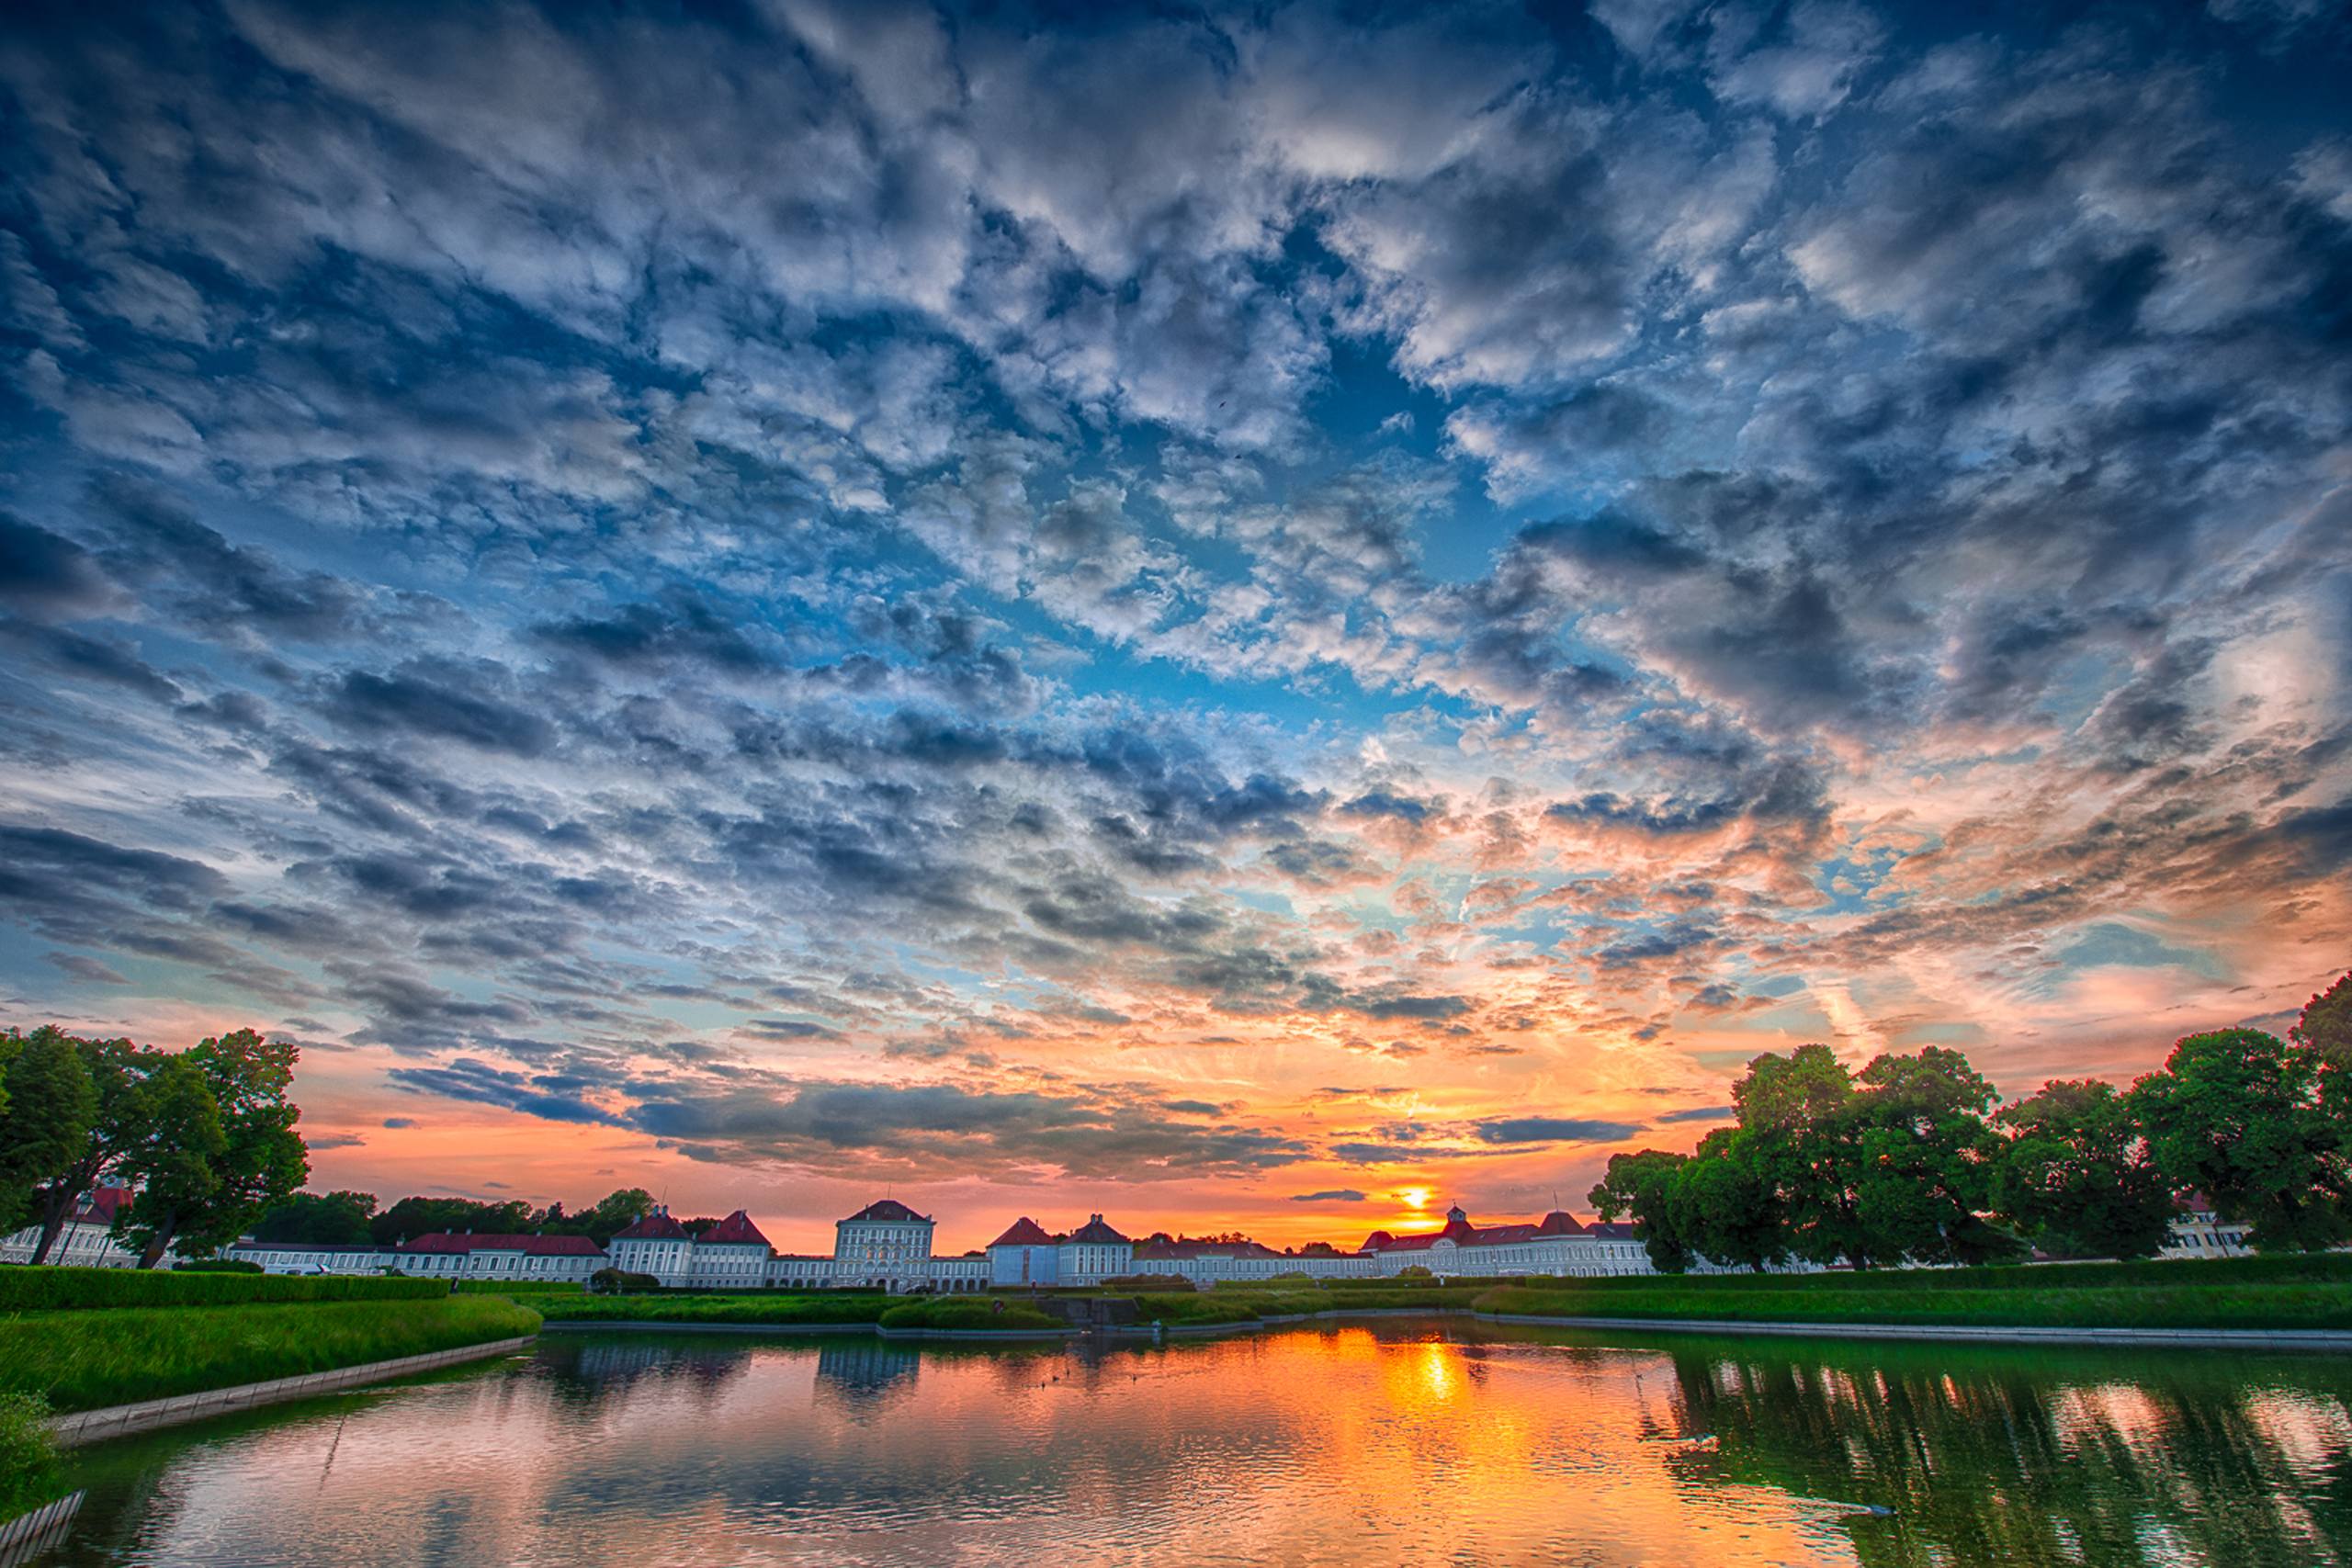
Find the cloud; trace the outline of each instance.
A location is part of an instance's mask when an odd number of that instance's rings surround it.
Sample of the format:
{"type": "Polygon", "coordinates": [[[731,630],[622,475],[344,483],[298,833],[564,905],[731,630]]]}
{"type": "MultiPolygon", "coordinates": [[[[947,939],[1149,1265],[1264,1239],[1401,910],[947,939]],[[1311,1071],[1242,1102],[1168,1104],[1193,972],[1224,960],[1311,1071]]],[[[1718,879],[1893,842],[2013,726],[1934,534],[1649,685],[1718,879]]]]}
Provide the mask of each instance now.
{"type": "Polygon", "coordinates": [[[194,998],[303,1020],[350,1093],[429,1097],[506,1111],[521,1160],[553,1124],[709,1164],[1002,1183],[1186,1179],[1240,1191],[1310,1162],[1592,1161],[1645,1124],[1684,1137],[1723,1065],[1810,1037],[1858,1047],[1972,1039],[2004,1080],[2140,1069],[2186,1028],[2299,1003],[2349,936],[2345,552],[2346,156],[2308,70],[2341,31],[2312,8],[2228,6],[2055,33],[1994,16],[1956,39],[1898,6],[1601,2],[1580,31],[1498,6],[1189,14],[1113,6],[1078,25],[994,9],[786,1],[732,11],[237,5],[150,18],[77,11],[0,51],[15,144],[6,168],[9,509],[0,516],[0,876],[26,1010],[174,1036],[194,998]],[[2098,929],[2155,931],[2195,964],[2098,962],[2098,929]],[[1407,1082],[1332,1101],[1366,1060],[1407,1082]]]}
{"type": "Polygon", "coordinates": [[[1292,1195],[1291,1201],[1296,1202],[1346,1202],[1351,1203],[1365,1201],[1367,1195],[1363,1191],[1351,1189],[1335,1189],[1292,1195]]]}
{"type": "Polygon", "coordinates": [[[1629,1139],[1645,1130],[1642,1124],[1604,1121],[1534,1116],[1489,1119],[1477,1123],[1476,1136],[1488,1144],[1511,1145],[1568,1142],[1614,1143],[1629,1139]]]}

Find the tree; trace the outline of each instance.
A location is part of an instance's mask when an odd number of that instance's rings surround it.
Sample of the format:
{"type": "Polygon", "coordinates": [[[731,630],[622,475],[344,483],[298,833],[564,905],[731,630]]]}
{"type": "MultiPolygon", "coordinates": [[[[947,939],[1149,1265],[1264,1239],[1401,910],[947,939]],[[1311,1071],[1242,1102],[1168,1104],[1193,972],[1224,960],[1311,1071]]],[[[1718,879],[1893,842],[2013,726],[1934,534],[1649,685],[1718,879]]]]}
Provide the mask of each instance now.
{"type": "Polygon", "coordinates": [[[372,1244],[368,1224],[378,1203],[374,1194],[338,1190],[325,1194],[296,1191],[269,1208],[254,1224],[253,1234],[258,1241],[345,1247],[366,1247],[372,1244]]]}
{"type": "Polygon", "coordinates": [[[2201,1190],[2225,1217],[2250,1224],[2249,1241],[2266,1250],[2322,1250],[2352,1236],[2346,1206],[2352,1186],[2341,1120],[2323,1105],[2321,1055],[2260,1031],[2239,1028],[2190,1035],[2177,1042],[2163,1070],[2138,1080],[2132,1100],[2159,1169],[2177,1190],[2201,1190]]]}
{"type": "Polygon", "coordinates": [[[64,1163],[38,1186],[32,1196],[40,1230],[31,1260],[36,1264],[44,1263],[76,1206],[102,1179],[107,1179],[149,1134],[145,1074],[152,1055],[123,1038],[103,1040],[68,1037],[85,1069],[94,1095],[94,1112],[84,1134],[64,1163]]]}
{"type": "Polygon", "coordinates": [[[300,1052],[291,1043],[268,1041],[251,1029],[201,1041],[186,1055],[197,1061],[212,1088],[220,1111],[225,1145],[215,1166],[220,1185],[211,1202],[183,1229],[198,1251],[209,1251],[234,1241],[266,1209],[299,1190],[309,1174],[307,1149],[296,1128],[300,1109],[286,1098],[300,1052]]]}
{"type": "Polygon", "coordinates": [[[10,1031],[0,1042],[0,1234],[14,1230],[37,1205],[40,1190],[66,1170],[87,1138],[97,1111],[96,1092],[74,1039],[51,1026],[42,1026],[25,1038],[10,1031]]]}
{"type": "Polygon", "coordinates": [[[116,1214],[112,1233],[140,1252],[139,1269],[154,1268],[188,1220],[202,1213],[221,1187],[213,1164],[228,1147],[219,1104],[201,1066],[184,1054],[162,1056],[147,1074],[141,1091],[146,1101],[145,1140],[123,1157],[122,1173],[139,1184],[137,1193],[116,1214]]]}
{"type": "Polygon", "coordinates": [[[2130,1100],[2104,1080],[2051,1081],[2033,1096],[2000,1110],[1995,1120],[2013,1135],[2001,1152],[1994,1177],[1993,1205],[2045,1251],[2059,1257],[2129,1258],[2152,1256],[2167,1238],[2173,1199],[2172,1186],[2158,1170],[2130,1100]]]}
{"type": "Polygon", "coordinates": [[[1736,1128],[1718,1128],[1703,1138],[1691,1157],[1674,1170],[1667,1197],[1676,1234],[1693,1252],[1714,1262],[1761,1271],[1789,1255],[1781,1198],[1756,1158],[1756,1140],[1736,1128]]]}
{"type": "Polygon", "coordinates": [[[291,1043],[269,1042],[252,1030],[205,1039],[181,1055],[164,1058],[148,1076],[158,1109],[155,1134],[135,1169],[145,1185],[116,1222],[119,1233],[134,1238],[141,1253],[141,1268],[152,1268],[176,1240],[190,1254],[204,1255],[232,1240],[263,1212],[298,1190],[308,1174],[307,1150],[295,1128],[300,1110],[286,1099],[298,1053],[291,1043]],[[196,1095],[180,1080],[192,1072],[211,1101],[211,1134],[197,1142],[173,1145],[171,1117],[192,1117],[196,1095]]]}
{"type": "Polygon", "coordinates": [[[517,1200],[494,1204],[464,1198],[441,1198],[414,1195],[402,1198],[375,1215],[368,1224],[370,1237],[378,1246],[391,1246],[408,1238],[434,1233],[476,1232],[485,1234],[517,1234],[530,1229],[533,1214],[529,1205],[517,1200]]]}
{"type": "Polygon", "coordinates": [[[1681,1273],[1689,1267],[1692,1251],[1679,1228],[1672,1197],[1676,1175],[1689,1156],[1664,1151],[1645,1150],[1610,1156],[1602,1179],[1588,1195],[1600,1220],[1612,1223],[1622,1214],[1628,1215],[1654,1266],[1662,1272],[1681,1273]]]}
{"type": "Polygon", "coordinates": [[[2319,1083],[2322,1106],[2339,1125],[2352,1122],[2352,973],[2347,973],[2324,992],[2311,998],[2290,1033],[2290,1042],[2311,1055],[2319,1083]]]}
{"type": "Polygon", "coordinates": [[[1978,1263],[2015,1256],[2021,1244],[1985,1220],[1999,1139],[1985,1120],[1998,1096],[1959,1051],[1929,1046],[1914,1055],[1883,1054],[1852,1075],[1826,1044],[1809,1043],[1786,1056],[1758,1055],[1732,1093],[1741,1114],[1736,1143],[1754,1187],[1785,1215],[1787,1250],[1817,1264],[1846,1262],[1858,1269],[1910,1262],[1978,1263]]]}
{"type": "Polygon", "coordinates": [[[641,1189],[631,1188],[615,1190],[574,1220],[579,1233],[587,1235],[601,1247],[608,1243],[612,1235],[650,1212],[655,1205],[652,1195],[641,1189]]]}
{"type": "Polygon", "coordinates": [[[2024,1249],[2017,1236],[1987,1222],[2002,1141],[1986,1119],[1999,1099],[1994,1086],[1957,1051],[1931,1045],[1912,1055],[1879,1055],[1862,1070],[1851,1112],[1857,1124],[1853,1187],[1856,1214],[1867,1235],[1870,1256],[1881,1261],[1971,1265],[2011,1259],[2024,1249]]]}
{"type": "Polygon", "coordinates": [[[1845,1259],[1860,1269],[1883,1259],[1860,1211],[1856,1184],[1860,1177],[1854,1077],[1826,1044],[1804,1044],[1785,1057],[1770,1053],[1754,1058],[1732,1091],[1753,1169],[1783,1214],[1790,1252],[1822,1265],[1845,1259]]]}

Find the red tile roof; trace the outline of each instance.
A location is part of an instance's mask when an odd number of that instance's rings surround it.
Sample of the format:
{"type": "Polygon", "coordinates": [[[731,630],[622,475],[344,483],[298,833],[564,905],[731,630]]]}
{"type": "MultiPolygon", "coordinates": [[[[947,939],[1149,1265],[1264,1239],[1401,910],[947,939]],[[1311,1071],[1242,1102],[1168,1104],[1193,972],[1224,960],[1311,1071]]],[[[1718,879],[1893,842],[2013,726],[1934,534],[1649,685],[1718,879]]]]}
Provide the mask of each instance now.
{"type": "Polygon", "coordinates": [[[906,1205],[892,1199],[886,1199],[871,1203],[841,1224],[867,1222],[888,1223],[930,1223],[927,1217],[918,1213],[906,1205]]]}
{"type": "Polygon", "coordinates": [[[703,1244],[753,1244],[766,1248],[770,1244],[743,1210],[739,1209],[703,1234],[699,1240],[703,1244]]]}
{"type": "Polygon", "coordinates": [[[604,1253],[589,1237],[573,1235],[430,1233],[403,1243],[397,1250],[413,1253],[467,1253],[477,1250],[519,1251],[533,1256],[600,1257],[604,1253]]]}
{"type": "Polygon", "coordinates": [[[1226,1243],[1185,1240],[1171,1242],[1145,1242],[1136,1247],[1133,1256],[1136,1261],[1182,1259],[1211,1256],[1224,1257],[1276,1258],[1283,1256],[1257,1242],[1226,1243]]]}
{"type": "Polygon", "coordinates": [[[1069,1239],[1072,1242],[1097,1245],[1115,1245],[1127,1243],[1129,1238],[1105,1223],[1102,1214],[1097,1213],[1090,1216],[1089,1222],[1071,1234],[1069,1239]]]}
{"type": "Polygon", "coordinates": [[[662,1210],[657,1210],[615,1234],[615,1239],[688,1239],[688,1234],[682,1224],[662,1210]]]}
{"type": "Polygon", "coordinates": [[[1024,1215],[1020,1218],[989,1246],[1030,1246],[1053,1245],[1054,1238],[1046,1234],[1035,1221],[1024,1215]]]}
{"type": "MultiPolygon", "coordinates": [[[[1487,1247],[1535,1242],[1553,1236],[1603,1234],[1605,1228],[1597,1224],[1589,1229],[1565,1212],[1554,1211],[1539,1222],[1478,1227],[1472,1225],[1459,1209],[1449,1211],[1448,1222],[1441,1231],[1396,1236],[1387,1231],[1376,1231],[1367,1237],[1360,1250],[1367,1252],[1428,1250],[1442,1238],[1459,1247],[1487,1247]]],[[[1630,1236],[1630,1226],[1619,1227],[1630,1236]]]]}

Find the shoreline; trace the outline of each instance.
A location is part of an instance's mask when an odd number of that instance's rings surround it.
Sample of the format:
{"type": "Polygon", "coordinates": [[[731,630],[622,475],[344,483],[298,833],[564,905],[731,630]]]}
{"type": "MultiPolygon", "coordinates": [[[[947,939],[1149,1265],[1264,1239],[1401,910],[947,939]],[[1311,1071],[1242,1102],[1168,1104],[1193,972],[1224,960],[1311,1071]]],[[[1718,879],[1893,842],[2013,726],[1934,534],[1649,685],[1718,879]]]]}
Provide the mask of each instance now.
{"type": "MultiPolygon", "coordinates": [[[[2256,1329],[1882,1324],[1496,1314],[1454,1307],[1342,1309],[1216,1324],[1125,1325],[1097,1332],[1103,1338],[1193,1337],[1259,1333],[1315,1322],[1407,1318],[1466,1318],[1487,1323],[1577,1330],[1803,1338],[2107,1347],[2114,1348],[2197,1348],[2332,1354],[2352,1353],[2352,1330],[2256,1329]]],[[[542,1332],[628,1331],[776,1335],[861,1333],[889,1339],[1066,1340],[1083,1337],[1080,1330],[886,1330],[874,1324],[773,1325],[641,1321],[549,1320],[542,1332]]]]}
{"type": "Polygon", "coordinates": [[[46,1423],[60,1448],[81,1446],[199,1421],[218,1416],[329,1393],[521,1350],[532,1345],[537,1336],[527,1335],[336,1369],[53,1416],[46,1423]]]}

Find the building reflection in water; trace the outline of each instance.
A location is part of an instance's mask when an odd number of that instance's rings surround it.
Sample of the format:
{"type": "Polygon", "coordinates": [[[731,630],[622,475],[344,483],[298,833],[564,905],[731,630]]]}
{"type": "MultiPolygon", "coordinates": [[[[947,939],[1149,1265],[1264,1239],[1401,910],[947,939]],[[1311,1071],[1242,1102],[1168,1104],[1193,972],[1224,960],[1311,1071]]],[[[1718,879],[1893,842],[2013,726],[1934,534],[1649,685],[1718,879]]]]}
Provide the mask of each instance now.
{"type": "Polygon", "coordinates": [[[831,1399],[853,1415],[880,1404],[888,1396],[911,1393],[922,1366],[922,1351],[911,1346],[859,1337],[828,1341],[818,1349],[815,1365],[815,1392],[821,1397],[831,1399]]]}
{"type": "Polygon", "coordinates": [[[676,1563],[1517,1562],[1727,1565],[2222,1564],[2323,1563],[2352,1552],[2350,1371],[2330,1360],[2176,1359],[1932,1347],[1795,1346],[1725,1340],[1613,1344],[1534,1331],[1385,1324],[1220,1340],[1040,1352],[878,1343],[551,1337],[526,1366],[97,1452],[86,1527],[60,1560],[71,1563],[676,1563]]]}

